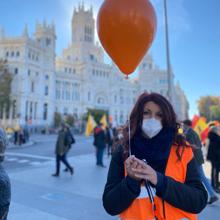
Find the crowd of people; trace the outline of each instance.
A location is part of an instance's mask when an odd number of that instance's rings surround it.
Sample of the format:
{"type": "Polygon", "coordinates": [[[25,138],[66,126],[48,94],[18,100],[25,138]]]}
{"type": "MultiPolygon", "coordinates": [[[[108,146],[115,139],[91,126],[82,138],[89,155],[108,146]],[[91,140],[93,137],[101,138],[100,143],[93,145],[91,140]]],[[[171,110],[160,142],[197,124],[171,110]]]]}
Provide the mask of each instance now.
{"type": "Polygon", "coordinates": [[[24,128],[25,129],[21,128],[19,130],[15,130],[14,133],[14,144],[17,145],[21,145],[27,143],[29,141],[29,137],[30,135],[28,129],[24,128]]]}

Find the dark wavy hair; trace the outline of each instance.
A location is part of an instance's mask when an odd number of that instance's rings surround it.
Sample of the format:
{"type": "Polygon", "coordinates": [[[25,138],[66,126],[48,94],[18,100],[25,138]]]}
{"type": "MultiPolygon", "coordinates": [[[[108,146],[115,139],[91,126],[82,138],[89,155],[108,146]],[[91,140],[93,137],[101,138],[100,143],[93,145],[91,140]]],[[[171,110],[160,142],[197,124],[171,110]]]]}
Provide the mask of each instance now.
{"type": "MultiPolygon", "coordinates": [[[[144,92],[146,93],[141,94],[137,100],[135,105],[134,106],[130,116],[130,139],[132,139],[136,132],[141,129],[142,125],[143,117],[144,106],[146,103],[151,101],[158,105],[161,109],[162,113],[162,126],[165,127],[173,128],[174,132],[174,136],[172,144],[177,146],[176,155],[177,153],[178,160],[181,160],[185,147],[189,147],[191,146],[187,144],[185,137],[179,132],[180,125],[177,121],[176,115],[172,106],[168,100],[163,96],[157,93],[148,93],[144,92]]],[[[129,153],[129,123],[127,122],[125,126],[124,124],[123,130],[123,134],[124,138],[122,139],[120,144],[123,148],[123,153],[124,159],[128,157],[129,153]]]]}

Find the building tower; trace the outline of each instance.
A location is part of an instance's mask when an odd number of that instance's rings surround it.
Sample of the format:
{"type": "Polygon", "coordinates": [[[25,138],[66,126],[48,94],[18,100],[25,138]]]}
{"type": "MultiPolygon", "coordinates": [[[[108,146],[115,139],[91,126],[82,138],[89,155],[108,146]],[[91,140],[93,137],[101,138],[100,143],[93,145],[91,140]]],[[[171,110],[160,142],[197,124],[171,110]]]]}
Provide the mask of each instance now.
{"type": "Polygon", "coordinates": [[[72,43],[89,43],[94,44],[94,37],[95,25],[95,21],[93,17],[93,10],[91,6],[89,10],[85,10],[83,2],[82,5],[79,5],[77,10],[74,8],[72,19],[72,43]]]}
{"type": "Polygon", "coordinates": [[[36,23],[36,27],[35,36],[36,41],[40,43],[41,47],[46,49],[47,53],[53,56],[54,59],[55,57],[55,50],[56,42],[55,25],[53,23],[50,25],[47,24],[45,20],[43,23],[44,24],[36,23]]]}

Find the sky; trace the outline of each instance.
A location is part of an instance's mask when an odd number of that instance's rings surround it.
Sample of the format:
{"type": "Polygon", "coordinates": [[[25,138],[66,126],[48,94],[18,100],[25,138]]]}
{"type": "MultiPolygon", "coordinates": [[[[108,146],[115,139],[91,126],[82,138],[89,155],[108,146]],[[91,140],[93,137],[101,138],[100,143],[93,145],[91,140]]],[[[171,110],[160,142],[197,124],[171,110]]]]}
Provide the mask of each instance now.
{"type": "MultiPolygon", "coordinates": [[[[167,4],[169,28],[170,52],[170,58],[172,67],[175,77],[175,82],[179,82],[186,95],[190,105],[190,117],[197,113],[197,102],[201,96],[212,95],[220,96],[220,1],[218,0],[167,0],[167,4]]],[[[57,55],[61,55],[62,50],[68,46],[71,40],[71,19],[74,7],[78,7],[80,0],[0,0],[0,7],[1,11],[0,16],[0,27],[4,27],[6,35],[11,36],[21,36],[25,24],[28,26],[29,34],[32,35],[34,31],[36,21],[42,22],[45,19],[49,23],[54,22],[56,26],[57,40],[57,44],[56,51],[57,55]]],[[[162,69],[166,69],[165,37],[164,30],[164,23],[163,0],[151,0],[157,15],[157,33],[151,48],[150,52],[153,57],[155,63],[162,69]]],[[[101,0],[84,0],[85,7],[88,8],[92,5],[94,10],[95,17],[101,5],[105,1],[101,0]]]]}

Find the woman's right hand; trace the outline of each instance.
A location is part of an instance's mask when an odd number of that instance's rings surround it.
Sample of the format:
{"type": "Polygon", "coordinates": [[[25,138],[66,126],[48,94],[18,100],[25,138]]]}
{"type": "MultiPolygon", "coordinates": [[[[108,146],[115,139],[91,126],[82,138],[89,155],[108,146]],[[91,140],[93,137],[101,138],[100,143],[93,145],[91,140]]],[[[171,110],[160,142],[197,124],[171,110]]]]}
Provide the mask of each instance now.
{"type": "Polygon", "coordinates": [[[129,156],[125,161],[125,168],[128,176],[136,180],[140,181],[141,179],[135,176],[135,171],[134,173],[133,169],[138,169],[142,167],[140,167],[141,165],[135,160],[135,156],[133,155],[131,156],[129,156]]]}

